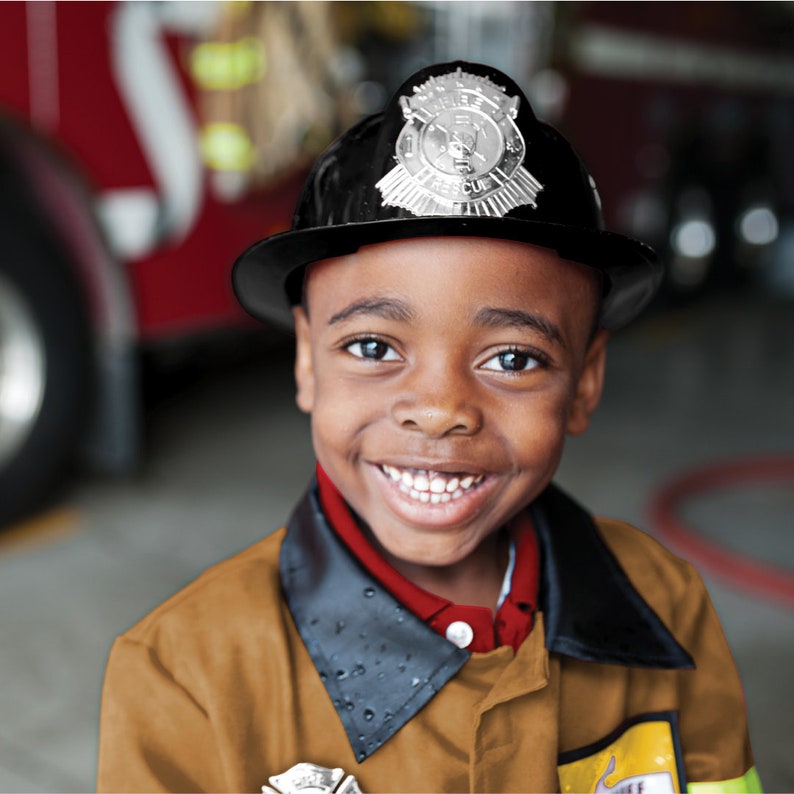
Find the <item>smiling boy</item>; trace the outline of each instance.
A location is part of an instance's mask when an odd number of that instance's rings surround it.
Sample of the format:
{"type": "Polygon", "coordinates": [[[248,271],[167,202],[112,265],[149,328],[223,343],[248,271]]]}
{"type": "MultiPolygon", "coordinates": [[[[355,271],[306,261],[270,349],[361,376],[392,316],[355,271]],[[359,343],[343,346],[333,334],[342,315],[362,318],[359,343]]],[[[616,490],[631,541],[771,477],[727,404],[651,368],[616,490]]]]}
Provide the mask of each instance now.
{"type": "Polygon", "coordinates": [[[312,321],[303,308],[296,308],[298,405],[311,415],[316,458],[359,519],[384,559],[414,583],[459,603],[477,604],[495,611],[507,560],[506,536],[498,531],[545,488],[557,467],[566,433],[582,433],[598,400],[602,383],[606,331],[590,339],[598,304],[598,282],[589,268],[560,259],[553,251],[511,241],[476,238],[422,238],[370,245],[353,254],[325,261],[311,269],[306,292],[312,321]]]}
{"type": "Polygon", "coordinates": [[[311,415],[318,474],[286,527],[203,575],[117,640],[107,668],[100,747],[99,790],[432,791],[757,791],[741,687],[716,616],[698,574],[643,533],[621,522],[594,518],[552,484],[566,436],[584,432],[601,395],[608,331],[636,317],[652,296],[661,274],[652,252],[637,242],[602,230],[595,185],[569,143],[535,118],[518,85],[491,67],[461,62],[431,66],[410,78],[383,112],[358,124],[321,156],[309,177],[290,232],[261,241],[239,258],[234,285],[243,305],[258,319],[295,325],[297,405],[311,415]]]}

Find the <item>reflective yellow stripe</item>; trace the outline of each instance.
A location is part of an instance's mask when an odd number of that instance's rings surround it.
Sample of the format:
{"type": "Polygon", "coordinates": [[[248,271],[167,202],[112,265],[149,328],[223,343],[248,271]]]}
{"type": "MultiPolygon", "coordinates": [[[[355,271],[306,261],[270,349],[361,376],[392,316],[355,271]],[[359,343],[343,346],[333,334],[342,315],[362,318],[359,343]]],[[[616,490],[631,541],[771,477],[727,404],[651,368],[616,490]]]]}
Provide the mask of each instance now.
{"type": "Polygon", "coordinates": [[[574,794],[578,792],[607,791],[623,792],[652,791],[680,791],[682,786],[678,774],[675,738],[668,715],[658,715],[657,719],[647,715],[644,719],[626,728],[608,744],[598,743],[592,748],[582,748],[580,757],[557,766],[561,792],[574,794]]]}
{"type": "Polygon", "coordinates": [[[689,783],[687,789],[690,794],[752,794],[759,793],[763,791],[758,773],[755,767],[752,767],[743,777],[723,781],[711,782],[701,782],[689,783]]]}
{"type": "Polygon", "coordinates": [[[254,147],[245,129],[239,125],[228,123],[208,124],[201,130],[200,145],[202,156],[207,165],[215,170],[232,171],[247,171],[252,167],[254,160],[254,147]]]}
{"type": "Polygon", "coordinates": [[[240,88],[247,84],[257,82],[265,74],[265,55],[263,43],[257,37],[248,37],[230,43],[218,42],[208,42],[198,45],[192,50],[190,59],[191,73],[198,86],[208,90],[232,90],[240,88]]]}

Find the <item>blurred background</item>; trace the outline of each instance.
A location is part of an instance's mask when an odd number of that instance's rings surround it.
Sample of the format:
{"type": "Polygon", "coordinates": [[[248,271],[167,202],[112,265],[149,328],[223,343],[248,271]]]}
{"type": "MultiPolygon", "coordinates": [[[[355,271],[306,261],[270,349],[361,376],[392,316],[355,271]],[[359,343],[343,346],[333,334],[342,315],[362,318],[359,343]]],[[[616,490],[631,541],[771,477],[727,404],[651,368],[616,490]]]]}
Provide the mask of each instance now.
{"type": "Polygon", "coordinates": [[[571,441],[557,480],[594,511],[633,521],[694,562],[705,576],[743,676],[758,767],[767,791],[794,791],[794,542],[794,401],[794,5],[787,2],[472,2],[8,2],[0,4],[0,497],[0,791],[83,791],[93,789],[101,679],[112,639],[207,566],[281,526],[313,471],[307,420],[293,406],[290,337],[250,323],[236,305],[229,286],[230,263],[248,244],[288,226],[301,181],[314,155],[358,117],[378,110],[409,73],[428,63],[457,58],[490,62],[525,86],[538,115],[556,125],[579,149],[598,183],[609,227],[653,243],[668,266],[665,284],[647,316],[613,337],[605,398],[589,434],[571,441]]]}

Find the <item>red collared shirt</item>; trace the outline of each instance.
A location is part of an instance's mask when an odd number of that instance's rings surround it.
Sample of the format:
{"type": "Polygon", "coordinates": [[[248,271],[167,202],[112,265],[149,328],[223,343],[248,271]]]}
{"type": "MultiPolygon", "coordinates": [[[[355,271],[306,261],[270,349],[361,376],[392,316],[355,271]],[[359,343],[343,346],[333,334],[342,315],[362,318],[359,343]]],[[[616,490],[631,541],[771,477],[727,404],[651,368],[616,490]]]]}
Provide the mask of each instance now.
{"type": "Polygon", "coordinates": [[[419,587],[403,576],[376,551],[356,522],[341,494],[318,463],[317,475],[321,505],[326,516],[333,529],[368,572],[394,595],[398,600],[435,630],[459,646],[475,652],[486,652],[503,645],[511,645],[515,651],[531,631],[538,593],[539,559],[536,535],[529,516],[524,512],[511,522],[511,537],[515,544],[515,563],[511,577],[509,591],[499,607],[494,620],[491,610],[486,607],[459,605],[419,587]]]}

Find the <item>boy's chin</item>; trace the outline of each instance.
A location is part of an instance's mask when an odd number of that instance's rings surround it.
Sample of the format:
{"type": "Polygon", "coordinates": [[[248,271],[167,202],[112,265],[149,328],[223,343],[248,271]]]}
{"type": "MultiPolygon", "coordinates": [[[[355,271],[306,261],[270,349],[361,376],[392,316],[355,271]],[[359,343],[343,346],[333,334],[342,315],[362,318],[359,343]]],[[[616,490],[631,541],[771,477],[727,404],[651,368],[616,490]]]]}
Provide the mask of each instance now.
{"type": "Polygon", "coordinates": [[[394,525],[384,528],[382,524],[377,533],[371,531],[371,538],[382,557],[407,575],[405,565],[413,568],[440,569],[454,566],[465,560],[480,547],[481,543],[494,530],[483,527],[478,531],[423,529],[394,525]]]}

